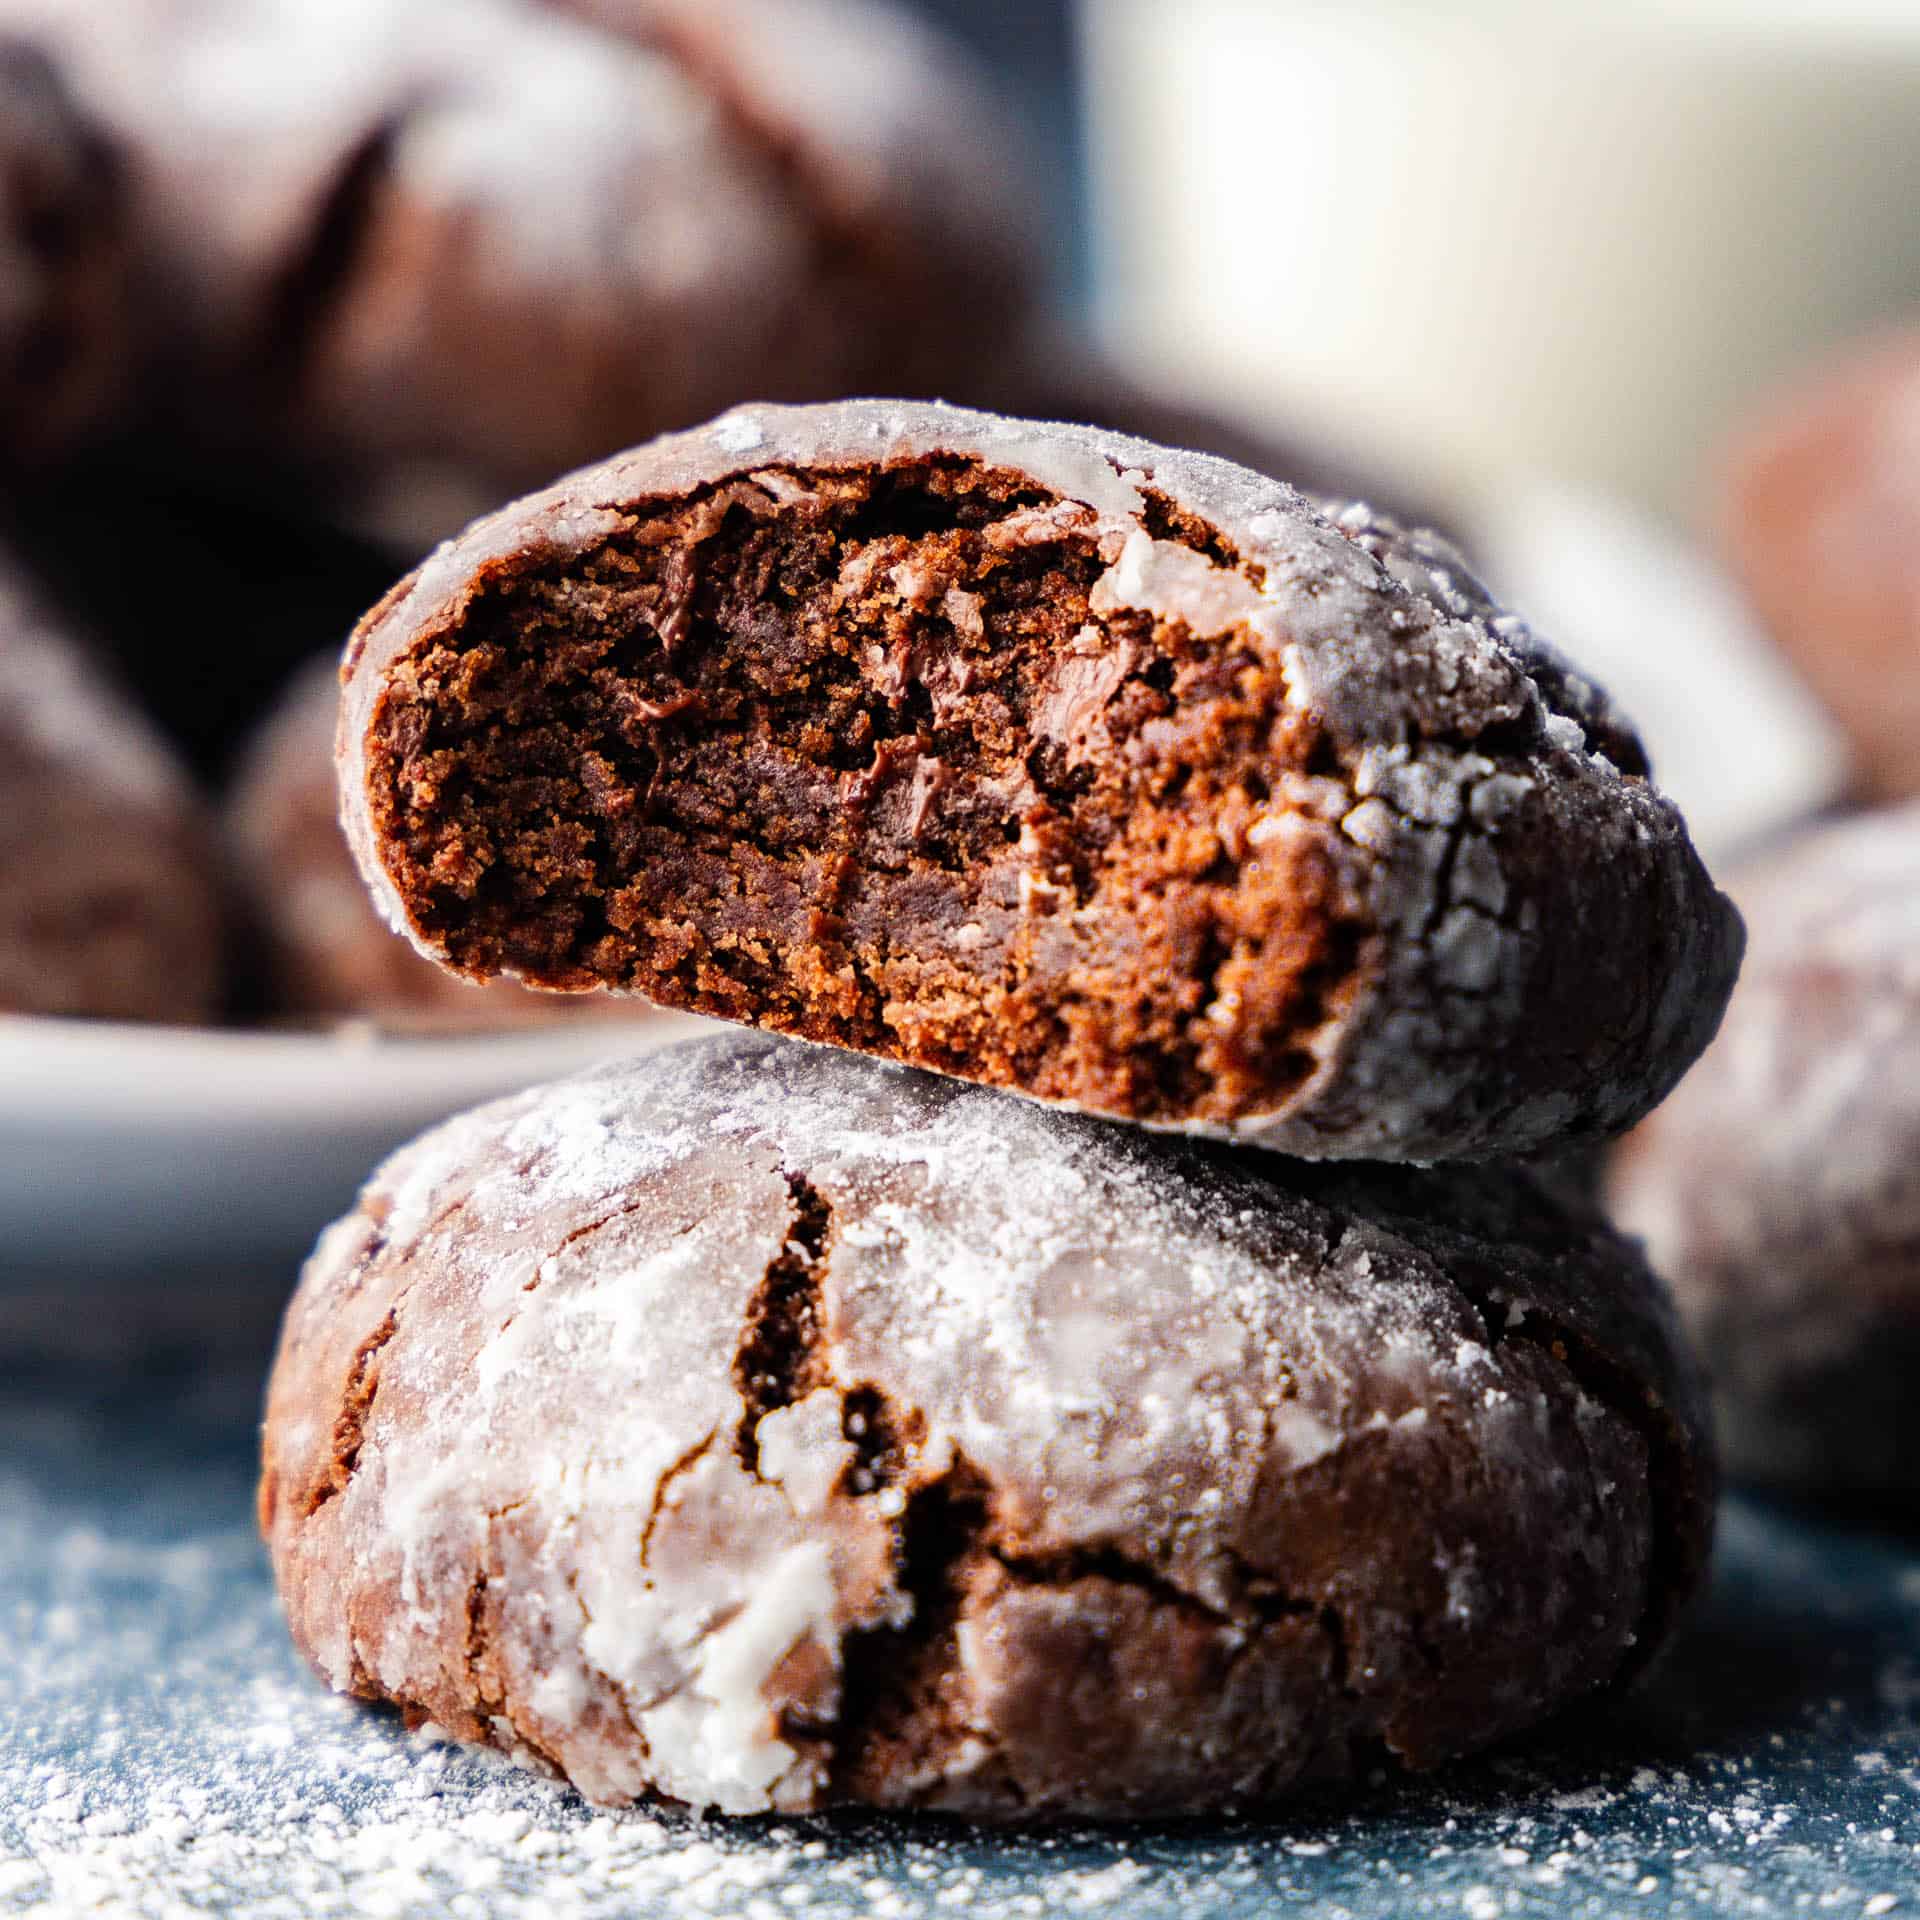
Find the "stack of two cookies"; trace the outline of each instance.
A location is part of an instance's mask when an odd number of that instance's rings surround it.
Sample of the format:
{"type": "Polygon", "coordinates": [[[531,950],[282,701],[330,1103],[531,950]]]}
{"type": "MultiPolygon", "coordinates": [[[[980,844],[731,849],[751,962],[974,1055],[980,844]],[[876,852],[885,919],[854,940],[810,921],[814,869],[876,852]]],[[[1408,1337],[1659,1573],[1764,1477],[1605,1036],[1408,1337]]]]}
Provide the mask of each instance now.
{"type": "Polygon", "coordinates": [[[750,1037],[704,1042],[516,1097],[450,1123],[393,1158],[316,1250],[290,1312],[267,1411],[262,1516],[294,1635],[331,1683],[555,1769],[603,1803],[653,1792],[738,1812],[866,1801],[1011,1818],[1254,1806],[1384,1756],[1424,1767],[1639,1671],[1698,1582],[1710,1530],[1712,1469],[1697,1389],[1656,1281],[1580,1204],[1493,1160],[1600,1141],[1656,1102],[1711,1035],[1737,966],[1740,932],[1607,699],[1487,599],[1444,546],[1216,461],[1106,434],[919,405],[746,408],[575,477],[468,530],[377,607],[349,647],[341,737],[345,823],[394,924],[456,972],[571,990],[602,985],[843,1048],[750,1037]]]}

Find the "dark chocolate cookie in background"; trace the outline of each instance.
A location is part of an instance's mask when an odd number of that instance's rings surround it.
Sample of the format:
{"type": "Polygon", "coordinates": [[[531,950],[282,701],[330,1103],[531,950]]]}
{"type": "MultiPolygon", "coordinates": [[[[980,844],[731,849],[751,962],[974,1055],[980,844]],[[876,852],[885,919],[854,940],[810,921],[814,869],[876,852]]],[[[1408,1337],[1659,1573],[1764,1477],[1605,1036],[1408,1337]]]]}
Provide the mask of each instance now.
{"type": "Polygon", "coordinates": [[[1387,1758],[1425,1768],[1519,1730],[1644,1668],[1699,1582],[1711,1528],[1713,1472],[1698,1395],[1661,1291],[1630,1246],[1510,1170],[1328,1169],[1159,1138],[825,1050],[736,1035],[527,1092],[449,1123],[393,1157],[316,1249],[288,1315],[267,1401],[260,1513],[292,1634],[329,1683],[558,1772],[603,1804],[655,1793],[736,1813],[853,1803],[938,1808],[1001,1820],[1174,1815],[1260,1805],[1387,1758]]]}
{"type": "Polygon", "coordinates": [[[1030,312],[1043,244],[1020,162],[1029,159],[986,79],[949,42],[909,11],[881,0],[550,0],[558,8],[671,58],[720,109],[731,127],[779,170],[808,229],[817,282],[811,298],[828,315],[847,355],[838,392],[906,392],[964,399],[997,376],[1030,312]]]}
{"type": "Polygon", "coordinates": [[[1740,932],[1606,697],[1484,595],[1451,548],[1354,508],[1330,521],[1291,488],[1219,461],[1102,433],[910,403],[860,401],[815,408],[748,407],[575,476],[468,529],[370,613],[349,648],[342,812],[368,885],[423,951],[469,977],[613,988],[1150,1123],[1231,1134],[1311,1157],[1479,1158],[1603,1138],[1654,1105],[1710,1038],[1736,969],[1740,932]]]}
{"type": "Polygon", "coordinates": [[[356,869],[340,826],[334,751],[340,700],[337,650],[308,661],[293,677],[244,746],[224,807],[228,851],[259,949],[259,1010],[276,1019],[309,1022],[358,1016],[398,1030],[480,1030],[559,1018],[644,1019],[656,1016],[643,1004],[600,996],[542,994],[505,980],[478,987],[433,965],[382,923],[356,869]]]}
{"type": "Polygon", "coordinates": [[[0,0],[0,24],[34,32],[76,94],[124,144],[168,376],[151,387],[160,426],[181,445],[296,464],[323,479],[335,510],[412,554],[499,500],[574,464],[752,394],[827,395],[868,384],[929,384],[958,374],[1018,329],[1024,314],[1026,233],[1017,196],[977,154],[1005,150],[988,106],[944,48],[886,18],[822,11],[800,76],[678,9],[676,31],[613,32],[529,0],[378,0],[344,9],[327,0],[0,0]]]}
{"type": "Polygon", "coordinates": [[[186,1022],[211,1020],[221,1008],[224,922],[213,835],[181,766],[131,705],[85,657],[11,560],[0,561],[0,1012],[186,1022]]]}
{"type": "Polygon", "coordinates": [[[1920,330],[1877,342],[1783,397],[1728,454],[1721,474],[1717,513],[1722,547],[1731,570],[1794,668],[1841,725],[1854,755],[1863,793],[1886,801],[1920,795],[1920,330]]]}
{"type": "Polygon", "coordinates": [[[1643,1237],[1654,1267],[1667,1278],[1713,1381],[1725,1454],[1733,1475],[1831,1499],[1839,1496],[1920,1513],[1920,1111],[1920,805],[1820,824],[1776,847],[1730,878],[1751,933],[1747,962],[1718,1038],[1668,1101],[1615,1151],[1607,1196],[1622,1229],[1643,1237]]]}
{"type": "Polygon", "coordinates": [[[52,63],[32,44],[0,35],[0,463],[13,470],[37,463],[89,435],[124,401],[136,349],[128,210],[121,166],[102,134],[77,111],[52,63]]]}

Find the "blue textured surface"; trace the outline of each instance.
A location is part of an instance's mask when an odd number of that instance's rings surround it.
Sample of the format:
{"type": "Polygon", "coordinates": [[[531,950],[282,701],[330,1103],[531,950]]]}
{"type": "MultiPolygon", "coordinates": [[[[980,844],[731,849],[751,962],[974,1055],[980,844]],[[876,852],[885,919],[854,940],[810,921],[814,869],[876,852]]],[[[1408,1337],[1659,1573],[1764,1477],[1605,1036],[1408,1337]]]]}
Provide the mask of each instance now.
{"type": "Polygon", "coordinates": [[[0,1363],[0,1912],[530,1914],[1008,1916],[1120,1910],[1143,1919],[1229,1920],[1308,1907],[1323,1915],[1864,1912],[1920,1911],[1920,1553],[1911,1541],[1835,1529],[1741,1498],[1727,1506],[1712,1598],[1656,1683],[1624,1710],[1441,1775],[1305,1805],[1286,1822],[1002,1837],[928,1822],[725,1823],[672,1814],[596,1816],[566,1793],[490,1759],[408,1739],[391,1719],[329,1698],[299,1668],[277,1616],[250,1516],[257,1351],[215,1372],[147,1344],[116,1388],[96,1355],[62,1379],[43,1351],[0,1363]]]}

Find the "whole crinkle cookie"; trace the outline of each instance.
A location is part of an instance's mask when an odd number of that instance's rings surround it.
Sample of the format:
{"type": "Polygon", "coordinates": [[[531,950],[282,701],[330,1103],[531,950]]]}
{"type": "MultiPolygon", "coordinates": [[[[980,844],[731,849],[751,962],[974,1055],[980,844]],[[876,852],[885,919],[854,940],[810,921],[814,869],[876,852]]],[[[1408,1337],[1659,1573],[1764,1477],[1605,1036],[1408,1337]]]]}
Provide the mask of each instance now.
{"type": "Polygon", "coordinates": [[[1232,1134],[1310,1157],[1481,1157],[1610,1134],[1643,1114],[1707,1043],[1733,979],[1741,935],[1619,714],[1521,622],[1496,610],[1447,545],[1216,460],[1106,433],[916,404],[860,400],[810,408],[749,407],[574,476],[469,528],[381,602],[351,641],[340,747],[348,835],[388,919],[457,973],[609,987],[1149,1123],[1232,1134]]]}
{"type": "Polygon", "coordinates": [[[1717,1041],[1667,1104],[1616,1150],[1608,1194],[1622,1226],[1643,1237],[1711,1371],[1730,1469],[1741,1476],[1807,1491],[1920,1508],[1920,1168],[1920,804],[1809,829],[1738,872],[1733,883],[1754,934],[1749,963],[1717,1041]]]}
{"type": "Polygon", "coordinates": [[[1712,1472],[1698,1397],[1660,1290],[1630,1246],[1510,1170],[1322,1169],[1059,1114],[987,1090],[760,1036],[728,1036],[574,1078],[455,1119],[391,1159],[317,1248],[289,1312],[267,1402],[261,1518],[293,1636],[332,1685],[561,1773],[599,1803],[656,1793],[737,1812],[871,1802],[1005,1817],[1164,1815],[1255,1804],[1386,1757],[1423,1768],[1507,1734],[1640,1670],[1697,1584],[1710,1535],[1712,1472]]]}

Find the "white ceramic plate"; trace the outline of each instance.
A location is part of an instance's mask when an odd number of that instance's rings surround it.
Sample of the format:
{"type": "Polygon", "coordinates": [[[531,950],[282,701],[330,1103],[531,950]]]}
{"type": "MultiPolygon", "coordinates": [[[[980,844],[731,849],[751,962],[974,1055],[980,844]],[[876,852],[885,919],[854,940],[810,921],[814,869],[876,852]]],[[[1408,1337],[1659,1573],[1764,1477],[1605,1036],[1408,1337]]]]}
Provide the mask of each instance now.
{"type": "Polygon", "coordinates": [[[399,1038],[352,1026],[326,1035],[168,1027],[0,1016],[0,1272],[150,1269],[154,1272],[294,1259],[345,1205],[379,1158],[428,1124],[485,1099],[607,1059],[653,1050],[702,1030],[708,1022],[665,1013],[628,1022],[589,1020],[503,1034],[399,1038]]]}

